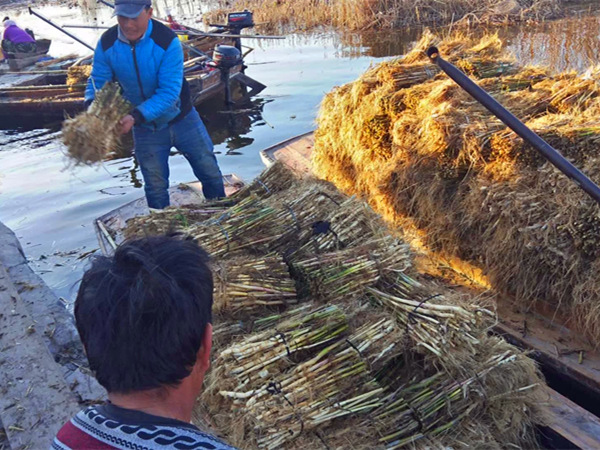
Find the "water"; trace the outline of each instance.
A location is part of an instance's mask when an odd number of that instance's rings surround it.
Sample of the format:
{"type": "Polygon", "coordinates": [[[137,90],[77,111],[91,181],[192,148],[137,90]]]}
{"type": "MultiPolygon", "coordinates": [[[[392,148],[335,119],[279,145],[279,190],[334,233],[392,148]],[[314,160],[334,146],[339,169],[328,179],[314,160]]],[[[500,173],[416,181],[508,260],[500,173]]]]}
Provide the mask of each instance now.
{"type": "MultiPolygon", "coordinates": [[[[36,129],[28,131],[8,130],[0,131],[0,220],[16,232],[33,267],[59,296],[72,301],[76,285],[86,264],[89,252],[99,253],[92,223],[95,218],[143,195],[140,173],[132,158],[111,161],[98,168],[69,167],[57,132],[36,129]]],[[[249,181],[263,169],[259,154],[261,149],[314,128],[314,121],[322,96],[336,85],[351,81],[370,66],[388,57],[404,53],[418,36],[418,30],[400,33],[343,34],[324,32],[309,35],[290,35],[285,41],[246,41],[256,49],[246,57],[248,75],[269,86],[254,101],[251,110],[233,116],[223,113],[221,105],[211,105],[201,111],[216,146],[217,158],[224,173],[235,173],[249,181]]],[[[600,18],[586,13],[583,17],[535,26],[501,29],[500,33],[521,61],[550,65],[557,70],[570,69],[582,70],[598,58],[600,51],[600,18]]],[[[51,54],[58,56],[72,53],[87,54],[86,49],[32,16],[12,13],[13,17],[22,25],[32,27],[38,36],[53,39],[51,54]]],[[[59,23],[96,23],[109,25],[113,23],[108,8],[91,9],[83,14],[77,9],[49,6],[38,10],[59,23]]],[[[182,155],[173,155],[170,161],[172,184],[193,180],[193,174],[182,155]]],[[[197,3],[171,2],[171,12],[187,19],[188,24],[198,26],[193,19],[197,3]]],[[[72,29],[72,33],[93,44],[101,31],[72,29]]]]}

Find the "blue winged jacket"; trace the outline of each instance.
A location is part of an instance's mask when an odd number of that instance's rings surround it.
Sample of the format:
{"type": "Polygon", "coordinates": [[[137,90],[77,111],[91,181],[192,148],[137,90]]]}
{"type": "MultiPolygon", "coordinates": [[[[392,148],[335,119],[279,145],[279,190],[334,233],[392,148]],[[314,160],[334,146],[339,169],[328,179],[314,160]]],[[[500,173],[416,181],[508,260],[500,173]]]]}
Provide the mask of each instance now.
{"type": "Polygon", "coordinates": [[[104,32],[96,47],[91,75],[88,80],[85,95],[86,103],[91,103],[95,96],[95,92],[103,87],[106,82],[118,81],[122,87],[124,97],[136,107],[132,113],[136,120],[136,124],[156,130],[164,128],[170,123],[179,119],[192,109],[189,87],[184,77],[183,66],[183,52],[180,41],[172,30],[152,19],[145,34],[133,45],[125,38],[121,36],[117,25],[104,32]]]}

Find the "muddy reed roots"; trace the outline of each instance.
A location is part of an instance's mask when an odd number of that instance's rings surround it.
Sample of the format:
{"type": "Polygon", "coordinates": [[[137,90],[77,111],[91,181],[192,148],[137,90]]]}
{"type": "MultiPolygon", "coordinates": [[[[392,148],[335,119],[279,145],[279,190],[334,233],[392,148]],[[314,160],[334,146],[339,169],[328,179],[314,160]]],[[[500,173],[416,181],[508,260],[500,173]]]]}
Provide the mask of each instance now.
{"type": "Polygon", "coordinates": [[[121,96],[120,89],[117,83],[108,83],[97,92],[95,99],[88,110],[64,121],[62,127],[63,141],[67,149],[67,154],[76,165],[91,165],[99,163],[120,150],[122,143],[122,136],[119,129],[119,121],[132,110],[132,105],[121,96]]]}
{"type": "Polygon", "coordinates": [[[254,12],[254,20],[261,27],[270,30],[285,27],[303,30],[328,25],[344,30],[386,29],[410,26],[435,24],[440,25],[456,22],[467,25],[496,24],[504,24],[525,21],[538,21],[559,17],[562,13],[563,0],[399,0],[235,0],[231,2],[222,2],[221,8],[207,14],[204,19],[208,23],[224,23],[227,13],[233,10],[249,9],[254,12]]]}
{"type": "Polygon", "coordinates": [[[478,40],[459,35],[439,43],[431,34],[426,34],[413,51],[402,58],[383,63],[369,70],[356,81],[335,89],[325,97],[319,114],[313,163],[318,175],[334,183],[346,193],[362,196],[391,223],[409,223],[420,230],[426,245],[431,250],[462,259],[480,267],[496,289],[513,297],[526,308],[539,300],[547,302],[574,327],[584,331],[596,344],[600,337],[600,209],[588,196],[431,64],[422,52],[430,43],[439,44],[443,55],[466,72],[480,85],[593,179],[600,183],[600,69],[593,68],[583,75],[572,73],[552,74],[540,67],[520,67],[507,55],[496,35],[478,40]]]}
{"type": "Polygon", "coordinates": [[[178,231],[193,237],[212,254],[215,278],[214,363],[195,413],[197,423],[206,424],[239,448],[390,448],[452,445],[457,448],[479,445],[486,448],[513,446],[535,447],[534,424],[542,420],[538,408],[542,383],[534,362],[500,338],[488,336],[489,327],[495,323],[493,299],[464,293],[416,272],[410,246],[388,232],[380,218],[363,202],[340,194],[330,183],[308,179],[297,179],[279,164],[265,172],[248,188],[233,196],[230,208],[212,208],[209,204],[147,216],[129,222],[133,233],[162,233],[170,217],[176,222],[178,231]]]}

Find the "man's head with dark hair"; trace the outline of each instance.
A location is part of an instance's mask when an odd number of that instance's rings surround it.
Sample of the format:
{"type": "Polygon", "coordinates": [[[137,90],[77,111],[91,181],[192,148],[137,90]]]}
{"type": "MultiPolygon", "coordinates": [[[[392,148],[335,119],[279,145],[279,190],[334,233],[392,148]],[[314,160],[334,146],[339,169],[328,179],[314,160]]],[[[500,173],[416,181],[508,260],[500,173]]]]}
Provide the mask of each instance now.
{"type": "Polygon", "coordinates": [[[92,370],[101,385],[111,394],[128,395],[165,387],[175,390],[184,385],[188,393],[201,388],[204,373],[208,370],[210,349],[212,342],[211,312],[213,297],[213,281],[207,253],[194,242],[175,237],[164,236],[133,240],[120,245],[112,258],[100,257],[94,260],[90,269],[84,274],[75,305],[76,324],[92,370]]]}

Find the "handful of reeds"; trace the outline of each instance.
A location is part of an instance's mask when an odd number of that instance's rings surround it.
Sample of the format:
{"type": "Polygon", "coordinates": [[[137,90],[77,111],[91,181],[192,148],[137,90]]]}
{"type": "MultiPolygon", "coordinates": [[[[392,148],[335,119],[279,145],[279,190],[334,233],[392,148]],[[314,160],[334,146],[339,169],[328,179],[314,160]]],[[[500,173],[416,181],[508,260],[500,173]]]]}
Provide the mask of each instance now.
{"type": "Polygon", "coordinates": [[[240,257],[218,261],[213,265],[213,270],[215,283],[214,290],[214,304],[213,309],[218,312],[226,314],[247,313],[270,307],[279,307],[296,303],[296,294],[295,283],[291,278],[287,266],[279,256],[268,256],[259,258],[240,257]]]}
{"type": "Polygon", "coordinates": [[[63,136],[63,141],[67,148],[67,154],[77,165],[82,164],[90,165],[101,162],[119,149],[121,142],[120,120],[132,110],[132,105],[120,95],[120,86],[116,83],[108,83],[97,92],[95,99],[87,111],[64,121],[62,130],[63,136]]]}

